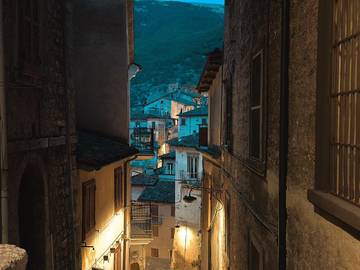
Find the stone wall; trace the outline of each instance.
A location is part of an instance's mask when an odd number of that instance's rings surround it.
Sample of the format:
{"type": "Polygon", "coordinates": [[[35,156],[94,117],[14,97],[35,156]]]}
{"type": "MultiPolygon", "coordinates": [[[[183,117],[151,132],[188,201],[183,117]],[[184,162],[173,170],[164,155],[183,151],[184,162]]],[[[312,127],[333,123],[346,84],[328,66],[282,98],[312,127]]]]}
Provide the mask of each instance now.
{"type": "MultiPolygon", "coordinates": [[[[202,269],[207,269],[209,263],[221,269],[249,269],[250,248],[250,240],[254,238],[260,252],[263,269],[278,269],[277,238],[278,208],[280,95],[281,25],[281,1],[277,0],[261,1],[242,0],[228,2],[230,6],[226,6],[225,26],[224,77],[225,82],[230,79],[232,74],[233,82],[232,97],[233,103],[232,120],[233,150],[229,151],[221,144],[222,152],[220,158],[205,155],[205,186],[226,191],[230,199],[230,251],[224,249],[225,240],[217,242],[212,239],[212,230],[222,233],[219,225],[224,217],[207,213],[211,205],[214,210],[214,204],[219,199],[224,206],[227,200],[223,197],[204,201],[202,220],[203,224],[203,247],[207,247],[211,243],[211,260],[203,250],[203,260],[202,269]],[[249,163],[249,136],[250,66],[252,56],[261,49],[264,49],[265,63],[264,93],[265,149],[265,173],[256,171],[249,163]],[[213,218],[213,223],[209,223],[209,216],[213,218]]],[[[289,141],[287,207],[288,214],[287,227],[287,269],[354,269],[359,263],[359,242],[339,227],[329,222],[314,211],[314,206],[307,200],[307,191],[315,186],[315,137],[316,88],[318,37],[318,0],[297,1],[290,0],[290,41],[289,92],[289,141]]],[[[223,113],[223,131],[226,126],[226,117],[223,113]]],[[[221,103],[225,107],[226,88],[221,103]]],[[[226,141],[222,133],[222,142],[226,141]]]]}
{"type": "Polygon", "coordinates": [[[74,220],[73,211],[74,207],[73,196],[73,188],[70,176],[74,176],[76,167],[74,161],[74,145],[69,147],[70,137],[75,138],[75,123],[73,89],[71,89],[71,77],[67,70],[69,64],[65,60],[65,54],[68,48],[65,36],[65,12],[64,1],[57,0],[45,1],[39,1],[40,35],[40,61],[33,66],[33,73],[29,73],[24,67],[24,60],[20,53],[21,39],[20,23],[21,13],[21,1],[12,1],[6,0],[4,4],[5,12],[4,20],[6,67],[6,94],[9,165],[9,242],[27,247],[29,255],[29,263],[33,263],[36,269],[74,269],[79,246],[74,237],[77,222],[74,220]],[[20,215],[23,198],[30,198],[29,204],[33,203],[34,209],[43,209],[38,213],[33,213],[32,220],[20,215]],[[40,237],[37,247],[26,245],[24,238],[33,234],[40,237]],[[27,186],[27,181],[33,181],[34,191],[30,187],[21,189],[27,186]],[[34,257],[41,258],[42,262],[32,261],[34,257]],[[33,225],[38,223],[42,226],[33,225]]]}

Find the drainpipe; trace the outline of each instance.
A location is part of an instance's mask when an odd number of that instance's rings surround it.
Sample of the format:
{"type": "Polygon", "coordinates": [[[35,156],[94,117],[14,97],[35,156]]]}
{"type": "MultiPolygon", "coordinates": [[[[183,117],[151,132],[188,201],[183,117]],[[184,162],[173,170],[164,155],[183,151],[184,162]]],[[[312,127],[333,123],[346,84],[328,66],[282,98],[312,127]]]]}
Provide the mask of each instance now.
{"type": "Polygon", "coordinates": [[[0,144],[1,158],[0,162],[1,170],[1,218],[2,236],[1,234],[2,243],[8,243],[8,185],[7,180],[8,172],[7,149],[7,133],[6,118],[5,85],[5,75],[4,44],[3,21],[3,13],[2,0],[0,0],[0,144]]]}
{"type": "Polygon", "coordinates": [[[129,240],[127,236],[129,235],[131,239],[131,196],[132,196],[131,191],[131,172],[130,175],[127,174],[130,162],[134,160],[139,156],[137,154],[131,158],[128,160],[126,160],[124,165],[125,173],[127,181],[126,186],[127,184],[127,188],[129,184],[128,182],[130,182],[130,194],[126,192],[125,200],[124,215],[124,236],[125,234],[124,242],[123,265],[123,269],[127,269],[127,263],[129,260],[129,258],[127,258],[127,255],[130,256],[130,245],[129,240]],[[128,204],[128,199],[130,195],[130,204],[129,206],[128,204]],[[128,224],[129,226],[130,228],[128,228],[128,224]]]}
{"type": "Polygon", "coordinates": [[[282,18],[281,41],[281,71],[280,108],[280,141],[279,158],[280,162],[279,167],[279,204],[278,237],[278,253],[279,259],[278,261],[280,270],[286,270],[286,247],[287,209],[286,205],[287,179],[288,153],[288,133],[289,111],[288,107],[289,103],[289,32],[289,18],[290,6],[289,0],[282,0],[282,18]]]}

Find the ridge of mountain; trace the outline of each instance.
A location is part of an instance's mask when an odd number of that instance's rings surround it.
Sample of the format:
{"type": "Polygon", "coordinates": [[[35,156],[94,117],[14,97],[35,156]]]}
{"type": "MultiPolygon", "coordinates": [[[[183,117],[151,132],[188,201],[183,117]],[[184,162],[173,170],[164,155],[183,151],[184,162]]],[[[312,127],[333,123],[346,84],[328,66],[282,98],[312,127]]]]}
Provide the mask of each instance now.
{"type": "Polygon", "coordinates": [[[204,64],[206,60],[206,54],[215,49],[223,47],[223,23],[224,19],[223,6],[207,4],[194,4],[172,1],[136,0],[134,8],[135,23],[134,27],[135,35],[135,61],[143,67],[143,71],[138,74],[131,84],[131,102],[132,106],[143,104],[146,100],[148,96],[165,95],[169,90],[169,85],[178,84],[181,88],[190,89],[196,85],[198,81],[204,64]]]}

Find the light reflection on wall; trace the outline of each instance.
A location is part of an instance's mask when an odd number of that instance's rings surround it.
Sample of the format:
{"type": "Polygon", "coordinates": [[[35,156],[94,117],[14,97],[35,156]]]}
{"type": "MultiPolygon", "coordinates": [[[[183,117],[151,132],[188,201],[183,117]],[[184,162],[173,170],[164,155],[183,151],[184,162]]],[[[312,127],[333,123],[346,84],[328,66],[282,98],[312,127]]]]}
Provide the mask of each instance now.
{"type": "Polygon", "coordinates": [[[218,240],[219,248],[218,246],[219,261],[219,269],[224,269],[225,265],[224,259],[225,257],[225,213],[224,208],[218,201],[217,203],[217,209],[219,209],[218,215],[219,229],[218,236],[218,240]]]}
{"type": "Polygon", "coordinates": [[[114,261],[114,254],[110,253],[110,249],[116,240],[123,233],[124,229],[124,211],[120,210],[117,214],[112,217],[103,227],[98,229],[93,233],[94,237],[90,236],[89,241],[85,244],[89,245],[94,246],[94,249],[87,249],[83,250],[83,254],[84,262],[83,269],[89,270],[97,261],[97,266],[105,270],[113,269],[114,261]],[[103,255],[108,255],[108,261],[104,261],[103,255]]]}

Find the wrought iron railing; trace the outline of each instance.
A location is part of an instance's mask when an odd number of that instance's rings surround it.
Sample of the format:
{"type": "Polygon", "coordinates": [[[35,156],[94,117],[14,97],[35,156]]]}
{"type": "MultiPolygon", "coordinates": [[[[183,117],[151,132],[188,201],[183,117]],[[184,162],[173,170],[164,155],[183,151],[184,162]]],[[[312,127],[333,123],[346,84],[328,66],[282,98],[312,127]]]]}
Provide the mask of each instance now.
{"type": "Polygon", "coordinates": [[[180,179],[181,182],[185,184],[194,185],[200,185],[201,178],[201,174],[198,172],[189,172],[181,170],[179,175],[180,179]]]}
{"type": "Polygon", "coordinates": [[[151,207],[151,203],[133,202],[131,204],[131,237],[135,239],[138,238],[152,238],[152,226],[151,207]]]}

